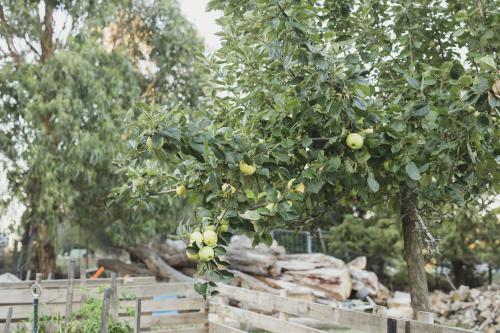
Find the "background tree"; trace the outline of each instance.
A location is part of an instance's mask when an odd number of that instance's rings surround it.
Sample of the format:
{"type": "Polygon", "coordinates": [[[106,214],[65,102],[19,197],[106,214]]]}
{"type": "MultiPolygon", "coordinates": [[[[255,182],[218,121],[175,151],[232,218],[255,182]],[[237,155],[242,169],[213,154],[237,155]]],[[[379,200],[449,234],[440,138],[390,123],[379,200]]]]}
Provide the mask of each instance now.
{"type": "Polygon", "coordinates": [[[37,270],[46,273],[55,269],[55,248],[53,238],[57,225],[63,221],[84,226],[88,232],[95,234],[111,225],[116,226],[113,234],[125,230],[119,226],[134,224],[152,225],[144,222],[158,219],[158,209],[137,207],[135,215],[125,211],[123,206],[105,210],[106,199],[112,187],[122,180],[110,162],[126,149],[128,133],[122,130],[123,120],[134,103],[145,98],[154,98],[166,103],[196,106],[199,89],[196,83],[201,75],[193,65],[203,46],[194,29],[182,16],[176,2],[167,0],[149,1],[135,1],[133,5],[126,1],[82,1],[74,2],[50,0],[31,2],[11,0],[0,4],[1,74],[0,90],[4,99],[0,107],[2,123],[0,134],[1,151],[18,167],[8,176],[13,193],[23,200],[27,209],[22,221],[23,235],[23,250],[26,255],[30,244],[35,244],[37,270]],[[62,28],[54,30],[57,22],[62,28]]]}

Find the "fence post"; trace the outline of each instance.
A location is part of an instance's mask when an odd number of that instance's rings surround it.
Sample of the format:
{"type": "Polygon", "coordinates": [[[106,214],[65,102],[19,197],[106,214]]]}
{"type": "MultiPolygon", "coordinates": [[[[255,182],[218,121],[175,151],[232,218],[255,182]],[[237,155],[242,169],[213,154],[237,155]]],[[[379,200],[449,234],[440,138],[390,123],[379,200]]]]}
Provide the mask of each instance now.
{"type": "Polygon", "coordinates": [[[427,323],[433,324],[434,322],[434,313],[430,312],[420,311],[418,311],[416,317],[417,321],[421,321],[427,323]]]}
{"type": "Polygon", "coordinates": [[[374,306],[372,310],[374,315],[381,317],[385,317],[387,314],[387,308],[385,306],[375,305],[374,306]]]}
{"type": "MultiPolygon", "coordinates": [[[[279,319],[286,321],[288,321],[288,313],[281,311],[279,313],[279,319]]],[[[280,292],[280,297],[284,297],[286,298],[288,293],[286,289],[281,289],[280,292]]]]}
{"type": "Polygon", "coordinates": [[[13,307],[10,307],[9,306],[7,315],[4,329],[4,333],[10,333],[10,325],[12,317],[13,309],[13,307]]]}
{"type": "Polygon", "coordinates": [[[86,301],[87,298],[86,291],[87,280],[86,275],[86,271],[85,269],[83,260],[80,259],[80,277],[81,297],[81,304],[83,305],[86,301]]]}
{"type": "Polygon", "coordinates": [[[53,274],[52,272],[49,272],[47,276],[47,280],[52,280],[53,274]]]}
{"type": "MultiPolygon", "coordinates": [[[[248,331],[248,325],[246,322],[242,322],[241,324],[240,322],[240,329],[244,331],[248,331]]],[[[242,308],[244,310],[248,310],[248,304],[245,302],[240,302],[240,308],[242,308]]],[[[249,286],[248,285],[244,280],[241,285],[241,287],[247,289],[245,290],[250,290],[249,286]]]]}
{"type": "Polygon", "coordinates": [[[140,333],[140,329],[141,323],[140,325],[141,317],[141,311],[142,313],[141,306],[141,298],[137,298],[136,304],[135,315],[135,333],[140,333]]]}
{"type": "Polygon", "coordinates": [[[114,322],[118,321],[118,302],[117,281],[117,276],[116,272],[112,272],[111,275],[111,285],[112,295],[111,293],[112,319],[114,322]]]}
{"type": "Polygon", "coordinates": [[[309,254],[313,253],[312,252],[312,243],[311,236],[310,232],[306,232],[306,252],[309,254]]]}
{"type": "Polygon", "coordinates": [[[108,287],[104,292],[103,303],[101,317],[100,333],[108,333],[109,310],[112,290],[108,287]]]}
{"type": "Polygon", "coordinates": [[[25,281],[29,281],[30,279],[31,274],[31,270],[29,269],[27,272],[25,281]]]}
{"type": "Polygon", "coordinates": [[[66,300],[65,316],[64,321],[64,327],[66,327],[69,321],[72,311],[73,295],[74,281],[75,261],[71,259],[69,262],[68,271],[67,295],[66,300]]]}

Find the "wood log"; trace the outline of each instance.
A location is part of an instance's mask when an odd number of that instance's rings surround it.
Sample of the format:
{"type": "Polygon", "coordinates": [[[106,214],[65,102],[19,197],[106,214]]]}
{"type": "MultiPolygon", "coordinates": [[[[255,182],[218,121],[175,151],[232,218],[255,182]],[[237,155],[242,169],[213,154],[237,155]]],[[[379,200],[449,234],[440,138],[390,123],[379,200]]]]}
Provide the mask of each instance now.
{"type": "Polygon", "coordinates": [[[306,286],[315,289],[326,292],[329,297],[341,301],[345,300],[350,296],[352,289],[352,282],[347,267],[338,269],[329,267],[319,268],[311,270],[301,271],[287,271],[284,275],[284,279],[293,282],[302,286],[306,286]]]}
{"type": "Polygon", "coordinates": [[[116,259],[100,259],[96,262],[98,267],[103,267],[107,270],[119,273],[122,275],[137,276],[150,276],[151,272],[147,269],[135,264],[129,264],[116,259]]]}
{"type": "Polygon", "coordinates": [[[194,282],[194,279],[178,271],[169,265],[159,256],[157,252],[150,248],[146,246],[135,246],[137,247],[128,248],[128,251],[136,257],[141,259],[152,273],[158,277],[171,281],[188,282],[194,282]]]}
{"type": "Polygon", "coordinates": [[[157,247],[157,251],[161,258],[173,267],[178,268],[192,267],[196,267],[196,262],[188,259],[186,255],[186,245],[184,241],[180,240],[173,240],[167,239],[165,243],[161,244],[157,247]]]}
{"type": "Polygon", "coordinates": [[[239,285],[240,287],[243,283],[243,282],[247,285],[249,289],[265,292],[273,294],[279,294],[279,290],[273,288],[269,286],[265,283],[258,279],[248,274],[235,270],[230,270],[235,276],[236,280],[239,280],[239,285]]]}

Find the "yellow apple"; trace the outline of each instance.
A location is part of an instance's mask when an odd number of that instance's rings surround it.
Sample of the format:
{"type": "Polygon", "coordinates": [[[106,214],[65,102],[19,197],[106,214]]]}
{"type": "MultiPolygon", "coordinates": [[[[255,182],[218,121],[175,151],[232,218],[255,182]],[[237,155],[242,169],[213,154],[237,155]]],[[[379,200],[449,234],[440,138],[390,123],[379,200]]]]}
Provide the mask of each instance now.
{"type": "Polygon", "coordinates": [[[222,185],[222,189],[224,197],[229,197],[236,192],[236,188],[230,184],[229,183],[225,183],[222,185]]]}
{"type": "Polygon", "coordinates": [[[177,196],[185,196],[187,192],[187,190],[186,186],[182,185],[176,187],[176,192],[177,196]]]}
{"type": "Polygon", "coordinates": [[[246,164],[242,159],[239,164],[239,168],[241,172],[242,173],[246,176],[250,176],[254,174],[256,170],[256,168],[254,165],[250,165],[246,164]]]}
{"type": "Polygon", "coordinates": [[[191,260],[195,261],[199,259],[199,254],[193,250],[188,250],[190,249],[186,250],[186,255],[189,260],[191,260]]]}
{"type": "Polygon", "coordinates": [[[194,231],[190,236],[190,243],[194,243],[201,244],[203,241],[203,236],[200,231],[194,231]]]}
{"type": "Polygon", "coordinates": [[[209,247],[210,246],[206,246],[202,248],[201,248],[198,254],[201,261],[207,262],[213,259],[215,255],[213,248],[209,247]]]}
{"type": "Polygon", "coordinates": [[[346,143],[351,149],[359,149],[363,147],[364,140],[362,136],[357,133],[351,133],[347,136],[346,143]]]}
{"type": "Polygon", "coordinates": [[[217,245],[217,233],[213,230],[212,230],[208,229],[210,230],[205,230],[203,233],[203,242],[207,245],[213,247],[217,245]]]}

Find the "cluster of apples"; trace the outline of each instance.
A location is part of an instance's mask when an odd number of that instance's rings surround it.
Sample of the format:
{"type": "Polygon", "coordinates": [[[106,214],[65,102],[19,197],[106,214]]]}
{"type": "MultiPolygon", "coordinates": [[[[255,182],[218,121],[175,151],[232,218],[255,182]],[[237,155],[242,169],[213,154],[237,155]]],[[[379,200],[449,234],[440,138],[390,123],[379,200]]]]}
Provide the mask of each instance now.
{"type": "MultiPolygon", "coordinates": [[[[187,257],[191,260],[200,260],[204,262],[207,262],[213,259],[215,256],[214,248],[218,245],[218,240],[217,227],[214,225],[209,225],[203,228],[203,233],[200,228],[196,228],[190,235],[189,240],[190,244],[186,251],[187,257]]],[[[226,219],[221,220],[218,228],[220,232],[226,232],[229,227],[229,223],[226,219]]]]}

